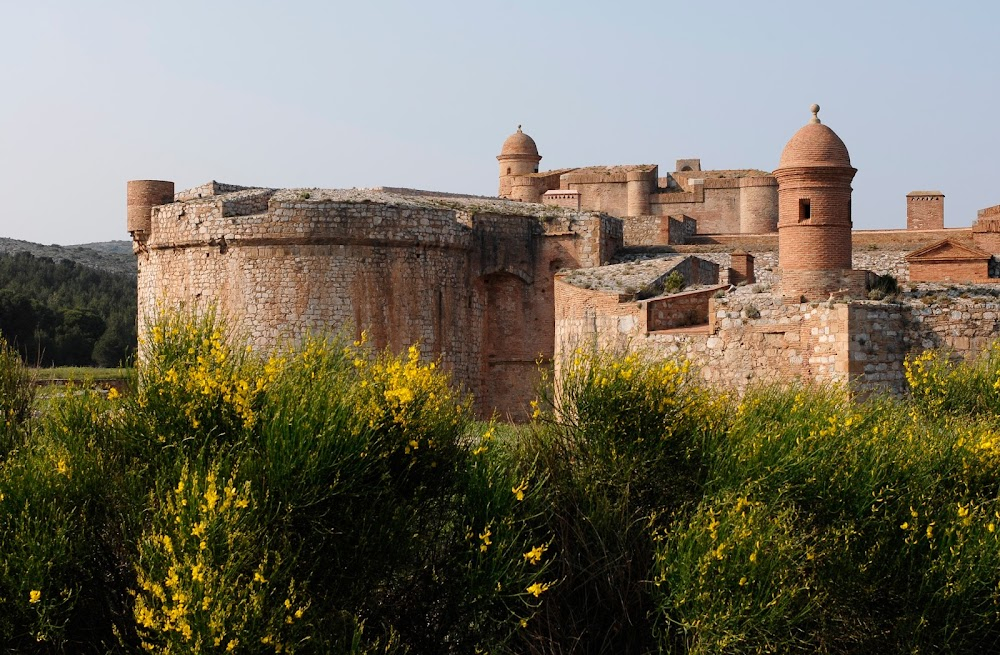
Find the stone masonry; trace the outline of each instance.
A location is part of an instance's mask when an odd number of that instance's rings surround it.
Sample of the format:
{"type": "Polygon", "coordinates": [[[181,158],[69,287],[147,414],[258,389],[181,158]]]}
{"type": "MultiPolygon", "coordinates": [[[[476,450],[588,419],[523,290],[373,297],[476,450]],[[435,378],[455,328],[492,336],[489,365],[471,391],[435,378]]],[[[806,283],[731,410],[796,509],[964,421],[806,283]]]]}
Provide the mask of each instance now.
{"type": "Polygon", "coordinates": [[[475,394],[479,415],[523,416],[536,390],[539,366],[552,359],[554,338],[553,271],[605,264],[621,245],[621,222],[605,215],[481,198],[434,196],[381,191],[243,188],[213,183],[176,194],[176,201],[151,207],[148,197],[165,189],[163,181],[129,182],[130,226],[143,226],[132,233],[139,262],[139,329],[163,306],[216,307],[241,328],[255,347],[268,350],[292,343],[311,332],[367,331],[376,347],[400,350],[419,342],[427,357],[439,359],[459,383],[475,394]]]}
{"type": "Polygon", "coordinates": [[[1000,205],[981,210],[972,228],[943,228],[943,193],[917,191],[907,195],[907,230],[853,231],[850,184],[855,174],[844,142],[819,120],[815,105],[813,119],[789,140],[774,174],[754,170],[702,171],[699,159],[678,160],[675,172],[661,178],[655,165],[591,167],[540,172],[537,144],[519,129],[506,140],[500,153],[500,199],[392,187],[362,190],[260,188],[210,182],[175,194],[173,182],[140,179],[127,183],[128,225],[137,257],[140,331],[163,307],[219,308],[258,349],[271,350],[293,344],[309,333],[368,332],[375,347],[400,351],[418,342],[426,358],[436,358],[472,394],[480,417],[525,418],[543,368],[559,366],[577,348],[606,348],[690,359],[707,382],[739,392],[754,384],[789,381],[849,384],[860,393],[904,391],[904,358],[925,349],[943,347],[962,357],[976,357],[1000,332],[1000,205]],[[891,294],[873,286],[878,276],[893,276],[902,287],[891,294]]]}

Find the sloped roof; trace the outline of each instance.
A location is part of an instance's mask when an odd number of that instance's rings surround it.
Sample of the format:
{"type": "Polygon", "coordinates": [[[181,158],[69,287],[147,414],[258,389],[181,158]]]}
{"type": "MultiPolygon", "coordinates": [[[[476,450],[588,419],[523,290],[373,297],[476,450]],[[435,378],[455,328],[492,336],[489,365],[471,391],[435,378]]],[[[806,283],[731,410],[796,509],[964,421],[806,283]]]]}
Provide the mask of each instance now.
{"type": "Polygon", "coordinates": [[[908,262],[922,262],[968,260],[987,260],[991,258],[991,254],[972,246],[967,245],[951,239],[945,239],[908,253],[904,258],[908,262]]]}

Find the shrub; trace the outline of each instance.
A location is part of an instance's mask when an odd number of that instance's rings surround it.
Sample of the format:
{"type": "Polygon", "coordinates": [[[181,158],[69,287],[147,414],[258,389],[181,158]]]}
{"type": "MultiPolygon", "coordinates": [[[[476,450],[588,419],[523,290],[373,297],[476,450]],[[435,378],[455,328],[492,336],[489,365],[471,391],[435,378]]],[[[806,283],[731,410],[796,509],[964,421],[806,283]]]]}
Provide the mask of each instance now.
{"type": "Polygon", "coordinates": [[[105,584],[113,574],[114,568],[104,538],[103,478],[86,459],[75,457],[65,445],[41,436],[31,440],[0,465],[0,648],[8,652],[30,653],[55,652],[106,652],[116,646],[113,634],[114,612],[105,584]]]}
{"type": "Polygon", "coordinates": [[[19,354],[0,336],[0,463],[7,456],[9,452],[23,443],[26,433],[26,424],[30,416],[34,395],[34,389],[30,375],[23,365],[19,354]]]}
{"type": "Polygon", "coordinates": [[[653,571],[661,652],[682,652],[698,654],[765,652],[817,652],[823,643],[816,624],[824,599],[813,562],[817,552],[816,536],[804,529],[797,511],[778,502],[766,503],[727,493],[718,498],[705,497],[691,517],[679,522],[658,536],[653,571]]]}
{"type": "Polygon", "coordinates": [[[1000,342],[995,342],[973,362],[952,362],[948,352],[929,350],[904,361],[904,371],[912,400],[929,416],[935,416],[942,412],[951,414],[978,415],[984,414],[993,418],[1000,415],[1000,342]]]}
{"type": "Polygon", "coordinates": [[[301,642],[310,607],[293,580],[283,575],[281,555],[269,549],[261,517],[255,515],[249,481],[239,481],[237,472],[227,473],[217,461],[202,471],[198,465],[187,462],[173,489],[158,488],[150,506],[157,507],[139,544],[134,615],[143,650],[159,653],[224,652],[259,652],[262,647],[279,652],[294,653],[301,642]]]}
{"type": "Polygon", "coordinates": [[[583,647],[584,652],[646,652],[654,647],[647,617],[654,610],[648,586],[653,554],[652,533],[696,496],[701,473],[704,433],[719,427],[715,405],[694,382],[687,363],[647,359],[636,354],[599,353],[580,351],[566,364],[560,387],[548,401],[549,410],[541,413],[542,425],[529,441],[550,477],[547,493],[558,560],[553,561],[554,576],[560,581],[541,608],[537,619],[529,629],[529,641],[534,652],[561,652],[583,647]]]}

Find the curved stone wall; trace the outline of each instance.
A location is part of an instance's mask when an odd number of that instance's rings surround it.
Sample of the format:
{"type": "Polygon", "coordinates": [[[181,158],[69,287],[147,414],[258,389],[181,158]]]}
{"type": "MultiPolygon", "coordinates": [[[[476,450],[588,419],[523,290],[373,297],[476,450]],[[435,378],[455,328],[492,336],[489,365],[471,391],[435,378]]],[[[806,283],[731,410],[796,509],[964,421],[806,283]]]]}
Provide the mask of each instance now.
{"type": "Polygon", "coordinates": [[[480,198],[427,198],[370,191],[248,189],[216,195],[187,194],[192,199],[151,208],[150,231],[137,251],[140,332],[161,308],[215,306],[258,350],[267,351],[294,343],[307,334],[343,330],[368,332],[374,347],[400,351],[417,342],[426,358],[438,359],[460,385],[474,392],[479,415],[525,416],[538,384],[538,362],[548,362],[553,346],[552,270],[601,265],[621,246],[621,222],[610,217],[480,198]]]}
{"type": "Polygon", "coordinates": [[[778,206],[778,194],[777,181],[772,177],[764,178],[740,178],[740,226],[739,233],[744,234],[765,234],[777,232],[778,206]]]}

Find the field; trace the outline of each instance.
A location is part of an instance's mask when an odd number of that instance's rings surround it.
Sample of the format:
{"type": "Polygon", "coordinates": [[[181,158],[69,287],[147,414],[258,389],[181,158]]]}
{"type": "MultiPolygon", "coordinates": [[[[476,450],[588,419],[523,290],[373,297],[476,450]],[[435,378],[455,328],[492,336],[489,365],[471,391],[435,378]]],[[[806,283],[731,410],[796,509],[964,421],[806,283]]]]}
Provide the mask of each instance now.
{"type": "Polygon", "coordinates": [[[15,352],[0,348],[0,647],[18,653],[602,653],[984,653],[1000,647],[1000,351],[993,349],[971,365],[931,351],[906,363],[910,396],[852,402],[841,389],[790,386],[754,389],[739,399],[703,387],[687,364],[612,353],[577,353],[561,385],[542,387],[530,426],[474,422],[468,398],[414,347],[398,356],[335,337],[313,339],[297,349],[267,357],[230,347],[227,327],[214,317],[167,316],[152,328],[133,392],[87,391],[50,398],[41,414],[33,409],[35,388],[15,352]]]}
{"type": "Polygon", "coordinates": [[[59,381],[67,381],[80,384],[84,384],[98,380],[121,380],[127,378],[130,373],[131,369],[121,368],[75,367],[50,367],[48,368],[38,368],[30,369],[30,374],[33,379],[40,382],[59,381]]]}

